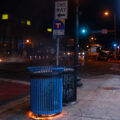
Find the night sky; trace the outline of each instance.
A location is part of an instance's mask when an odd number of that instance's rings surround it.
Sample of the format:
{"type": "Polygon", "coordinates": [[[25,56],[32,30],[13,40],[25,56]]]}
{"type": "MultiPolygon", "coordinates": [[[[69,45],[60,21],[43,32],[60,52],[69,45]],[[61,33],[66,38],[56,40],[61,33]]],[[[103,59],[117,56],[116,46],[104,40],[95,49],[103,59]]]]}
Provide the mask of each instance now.
{"type": "MultiPolygon", "coordinates": [[[[55,0],[1,0],[0,3],[0,14],[4,13],[8,13],[13,16],[18,20],[29,19],[32,21],[32,27],[39,30],[40,32],[44,27],[44,29],[47,27],[52,27],[52,22],[54,18],[54,4],[55,0]]],[[[108,18],[104,18],[103,15],[103,11],[105,10],[109,10],[113,12],[114,13],[116,13],[117,0],[80,0],[80,26],[84,26],[84,25],[90,29],[91,30],[98,30],[104,28],[112,29],[113,27],[113,19],[112,15],[108,18]]],[[[75,0],[68,0],[69,2],[69,16],[67,22],[68,29],[73,29],[74,25],[73,26],[74,22],[75,6],[75,0]]],[[[67,34],[72,34],[70,30],[68,30],[67,34]]],[[[110,37],[110,36],[111,35],[107,36],[110,37]]]]}
{"type": "MultiPolygon", "coordinates": [[[[53,19],[54,13],[54,1],[56,0],[1,0],[0,3],[0,9],[1,13],[5,12],[11,14],[17,18],[20,19],[31,19],[33,22],[33,24],[40,24],[49,23],[49,20],[53,19]]],[[[93,24],[92,21],[99,21],[100,18],[101,20],[101,16],[104,9],[109,9],[114,10],[115,2],[117,0],[80,0],[80,11],[82,12],[82,16],[81,17],[82,21],[89,22],[87,23],[93,24]]],[[[68,0],[70,5],[69,8],[70,9],[74,6],[75,0],[68,0]]],[[[68,15],[71,16],[71,13],[68,15]]]]}

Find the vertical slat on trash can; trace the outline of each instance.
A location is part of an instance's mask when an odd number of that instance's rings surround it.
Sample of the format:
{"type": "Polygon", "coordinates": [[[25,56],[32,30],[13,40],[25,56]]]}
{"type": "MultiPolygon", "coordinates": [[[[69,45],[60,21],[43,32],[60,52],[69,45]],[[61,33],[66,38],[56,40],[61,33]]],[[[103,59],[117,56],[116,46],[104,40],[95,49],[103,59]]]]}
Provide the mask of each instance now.
{"type": "MultiPolygon", "coordinates": [[[[62,88],[62,77],[60,77],[59,75],[60,85],[58,83],[59,87],[59,91],[60,97],[61,99],[59,99],[60,101],[60,112],[62,109],[62,96],[62,92],[60,92],[62,88]]],[[[60,75],[62,76],[62,74],[60,75]]]]}
{"type": "Polygon", "coordinates": [[[39,115],[46,115],[57,114],[62,111],[62,78],[61,74],[64,68],[58,68],[60,69],[53,67],[31,67],[28,69],[32,72],[31,81],[31,111],[36,114],[39,115]]]}
{"type": "MultiPolygon", "coordinates": [[[[32,100],[33,96],[32,97],[33,93],[32,95],[33,89],[33,81],[34,80],[30,79],[30,103],[33,103],[33,98],[32,100]]],[[[33,105],[31,105],[30,108],[33,109],[33,105]]]]}

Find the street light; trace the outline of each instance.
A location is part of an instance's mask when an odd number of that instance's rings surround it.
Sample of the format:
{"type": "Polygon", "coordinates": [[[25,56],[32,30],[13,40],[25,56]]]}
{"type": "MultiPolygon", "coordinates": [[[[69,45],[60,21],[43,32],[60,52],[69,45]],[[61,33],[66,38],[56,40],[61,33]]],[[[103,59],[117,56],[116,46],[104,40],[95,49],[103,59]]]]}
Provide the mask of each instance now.
{"type": "Polygon", "coordinates": [[[89,40],[90,43],[93,44],[94,44],[96,40],[97,40],[95,36],[91,36],[89,40]]]}
{"type": "Polygon", "coordinates": [[[30,40],[26,40],[26,43],[30,43],[30,40]]]}
{"type": "Polygon", "coordinates": [[[28,39],[26,41],[25,39],[25,44],[28,45],[32,45],[32,41],[28,39]]]}
{"type": "Polygon", "coordinates": [[[117,44],[115,43],[113,44],[114,48],[114,57],[116,60],[116,55],[117,49],[116,51],[117,47],[117,44]]]}
{"type": "MultiPolygon", "coordinates": [[[[113,33],[114,31],[114,42],[116,43],[117,42],[116,39],[116,33],[117,35],[116,30],[116,14],[114,13],[112,13],[114,17],[114,28],[113,33]]],[[[104,16],[109,16],[110,14],[110,12],[109,11],[105,11],[104,14],[104,16]]],[[[117,54],[115,49],[114,52],[114,59],[116,59],[116,54],[117,54]]],[[[116,48],[116,47],[115,46],[115,48],[116,48]]]]}
{"type": "Polygon", "coordinates": [[[105,11],[104,14],[105,16],[109,16],[109,11],[105,11]]]}
{"type": "Polygon", "coordinates": [[[89,39],[94,40],[94,37],[92,37],[89,39]]]}
{"type": "Polygon", "coordinates": [[[89,45],[87,45],[86,48],[89,48],[89,45]]]}
{"type": "Polygon", "coordinates": [[[117,44],[115,43],[112,45],[115,47],[117,47],[117,44]]]}
{"type": "Polygon", "coordinates": [[[118,56],[119,54],[120,46],[116,47],[118,48],[118,56]]]}

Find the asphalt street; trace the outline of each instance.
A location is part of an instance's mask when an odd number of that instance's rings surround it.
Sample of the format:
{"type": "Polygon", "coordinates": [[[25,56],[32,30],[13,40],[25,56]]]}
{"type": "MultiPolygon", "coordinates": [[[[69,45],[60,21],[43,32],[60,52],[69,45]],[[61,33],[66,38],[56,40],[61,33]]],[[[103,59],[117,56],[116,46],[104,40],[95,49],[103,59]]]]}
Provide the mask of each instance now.
{"type": "MultiPolygon", "coordinates": [[[[81,62],[80,64],[79,71],[81,78],[91,77],[94,76],[108,74],[116,75],[120,75],[120,63],[112,63],[104,62],[100,61],[102,62],[94,61],[88,61],[84,62],[81,62]]],[[[40,65],[37,63],[38,64],[34,63],[26,63],[28,64],[22,63],[0,63],[0,78],[7,78],[12,79],[25,81],[29,81],[30,79],[30,74],[28,70],[27,69],[28,66],[31,66],[40,65]]]]}

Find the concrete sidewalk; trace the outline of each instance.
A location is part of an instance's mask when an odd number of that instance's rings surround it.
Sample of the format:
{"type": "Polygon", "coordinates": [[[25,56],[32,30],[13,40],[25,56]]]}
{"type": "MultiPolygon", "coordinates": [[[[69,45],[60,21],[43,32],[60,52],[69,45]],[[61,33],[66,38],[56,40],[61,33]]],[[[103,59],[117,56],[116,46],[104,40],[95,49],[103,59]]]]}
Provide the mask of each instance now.
{"type": "MultiPolygon", "coordinates": [[[[83,84],[84,84],[83,87],[77,89],[77,103],[73,105],[68,105],[70,106],[63,107],[63,114],[61,117],[57,118],[53,118],[52,120],[120,120],[120,76],[116,75],[102,75],[100,76],[96,76],[88,78],[82,80],[83,84]]],[[[25,98],[18,101],[19,102],[16,101],[17,104],[10,108],[6,109],[6,111],[2,112],[0,112],[0,120],[30,120],[27,115],[27,113],[30,109],[29,96],[25,98]]],[[[1,106],[0,109],[1,111],[1,106]]]]}

